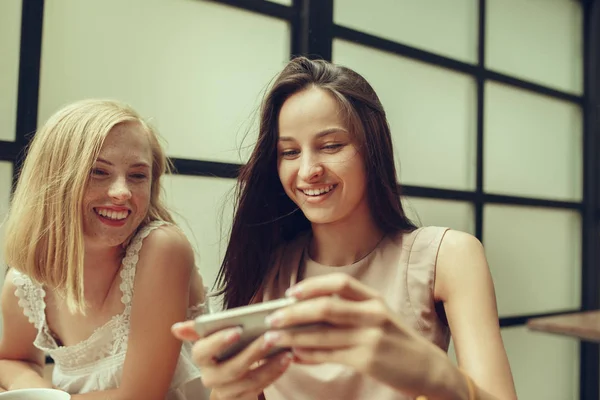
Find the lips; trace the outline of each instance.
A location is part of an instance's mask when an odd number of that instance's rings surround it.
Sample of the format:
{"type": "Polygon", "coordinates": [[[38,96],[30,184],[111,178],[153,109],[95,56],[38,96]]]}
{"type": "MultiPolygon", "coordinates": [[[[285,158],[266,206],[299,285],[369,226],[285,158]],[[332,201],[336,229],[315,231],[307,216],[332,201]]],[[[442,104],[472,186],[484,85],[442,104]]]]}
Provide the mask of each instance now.
{"type": "Polygon", "coordinates": [[[116,209],[112,208],[96,207],[94,210],[96,214],[104,218],[114,221],[121,221],[127,218],[131,212],[130,210],[123,208],[116,209]]]}
{"type": "Polygon", "coordinates": [[[328,193],[335,188],[336,185],[327,185],[329,186],[324,186],[316,188],[313,188],[299,189],[301,192],[308,196],[314,197],[323,195],[324,194],[328,193]]]}

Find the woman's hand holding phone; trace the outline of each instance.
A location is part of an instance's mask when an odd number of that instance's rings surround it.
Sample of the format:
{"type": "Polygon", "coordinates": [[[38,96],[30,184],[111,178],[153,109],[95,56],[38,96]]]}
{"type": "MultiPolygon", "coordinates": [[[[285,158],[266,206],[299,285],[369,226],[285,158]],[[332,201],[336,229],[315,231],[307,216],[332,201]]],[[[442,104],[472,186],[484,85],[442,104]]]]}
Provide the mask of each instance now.
{"type": "Polygon", "coordinates": [[[195,361],[202,371],[202,380],[204,385],[212,390],[211,395],[211,400],[246,399],[255,399],[261,394],[263,390],[283,374],[292,360],[292,354],[288,351],[273,353],[275,346],[272,340],[268,340],[269,335],[260,335],[247,346],[223,361],[217,361],[233,346],[242,340],[243,330],[238,326],[222,329],[202,337],[196,330],[196,324],[193,320],[174,325],[172,331],[177,338],[188,341],[195,341],[192,354],[195,361]]]}

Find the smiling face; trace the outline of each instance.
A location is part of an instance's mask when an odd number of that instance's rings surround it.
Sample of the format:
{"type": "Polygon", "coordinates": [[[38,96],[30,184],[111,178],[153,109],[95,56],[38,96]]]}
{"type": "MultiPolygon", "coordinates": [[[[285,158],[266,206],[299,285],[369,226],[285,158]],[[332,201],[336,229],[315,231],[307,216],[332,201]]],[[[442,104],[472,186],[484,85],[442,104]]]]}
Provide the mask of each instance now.
{"type": "Polygon", "coordinates": [[[91,244],[110,247],[119,246],[131,236],[146,217],[150,203],[152,175],[152,153],[147,133],[139,123],[128,122],[116,125],[110,132],[104,142],[98,157],[93,166],[85,192],[83,202],[83,217],[84,237],[87,246],[91,244]]]}
{"type": "Polygon", "coordinates": [[[297,205],[312,224],[327,224],[346,220],[359,209],[368,212],[366,193],[366,176],[363,158],[358,149],[354,133],[349,130],[344,114],[332,94],[318,87],[311,87],[289,97],[284,103],[279,114],[278,125],[279,138],[278,143],[278,171],[280,180],[287,195],[297,205]]]}

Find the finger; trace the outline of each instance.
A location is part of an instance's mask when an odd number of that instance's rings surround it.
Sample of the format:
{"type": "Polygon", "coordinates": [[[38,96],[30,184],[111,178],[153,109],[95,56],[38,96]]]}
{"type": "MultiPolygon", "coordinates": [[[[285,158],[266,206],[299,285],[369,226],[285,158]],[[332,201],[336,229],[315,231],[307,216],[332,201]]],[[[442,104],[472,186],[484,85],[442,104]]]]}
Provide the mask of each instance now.
{"type": "Polygon", "coordinates": [[[299,325],[325,323],[336,326],[342,327],[344,326],[348,327],[367,326],[381,323],[387,316],[387,312],[384,305],[378,300],[360,301],[350,301],[334,297],[320,297],[313,299],[305,300],[279,310],[268,316],[265,321],[272,328],[276,328],[280,329],[299,325]]]}
{"type": "Polygon", "coordinates": [[[192,356],[197,365],[201,367],[213,365],[216,357],[230,346],[240,340],[242,332],[240,326],[219,331],[204,338],[200,338],[192,347],[192,356]]]}
{"type": "Polygon", "coordinates": [[[271,357],[259,367],[247,373],[243,379],[235,383],[227,385],[218,389],[219,398],[230,399],[235,399],[254,396],[254,398],[283,374],[289,366],[294,356],[289,351],[281,354],[271,357]]]}
{"type": "Polygon", "coordinates": [[[195,331],[194,326],[194,321],[185,321],[187,322],[182,322],[174,324],[171,328],[171,331],[175,337],[183,341],[195,341],[200,339],[200,335],[195,331]]]}
{"type": "Polygon", "coordinates": [[[214,362],[210,368],[205,368],[203,372],[203,380],[206,386],[211,387],[217,387],[233,383],[239,380],[251,370],[256,369],[256,364],[261,360],[265,359],[274,346],[274,343],[265,339],[265,335],[261,335],[236,355],[215,365],[214,362]]]}
{"type": "Polygon", "coordinates": [[[289,288],[286,292],[286,296],[292,296],[300,300],[322,296],[337,295],[348,300],[361,301],[380,297],[377,291],[365,285],[349,275],[342,273],[335,273],[308,278],[289,288]]]}
{"type": "Polygon", "coordinates": [[[360,357],[359,352],[352,348],[327,350],[321,349],[297,348],[293,348],[292,350],[294,357],[294,363],[310,365],[328,363],[334,363],[354,367],[358,356],[360,357]]]}
{"type": "Polygon", "coordinates": [[[265,334],[268,340],[272,341],[277,347],[292,348],[331,349],[346,348],[361,344],[368,335],[364,329],[344,329],[332,327],[320,328],[314,328],[308,329],[299,329],[291,328],[283,330],[270,331],[265,334]]]}

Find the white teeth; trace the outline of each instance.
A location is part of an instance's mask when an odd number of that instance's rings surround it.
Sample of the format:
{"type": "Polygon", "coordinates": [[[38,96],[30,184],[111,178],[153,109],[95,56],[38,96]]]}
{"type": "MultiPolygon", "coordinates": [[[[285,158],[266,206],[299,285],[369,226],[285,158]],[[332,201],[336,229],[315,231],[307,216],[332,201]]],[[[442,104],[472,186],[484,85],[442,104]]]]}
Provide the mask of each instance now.
{"type": "Polygon", "coordinates": [[[303,193],[310,196],[317,196],[326,193],[330,191],[334,188],[334,185],[330,185],[330,186],[319,189],[312,189],[302,190],[303,193]]]}
{"type": "Polygon", "coordinates": [[[121,220],[125,219],[128,215],[128,211],[116,211],[107,209],[99,208],[95,208],[96,212],[100,215],[109,219],[116,220],[121,220]]]}

